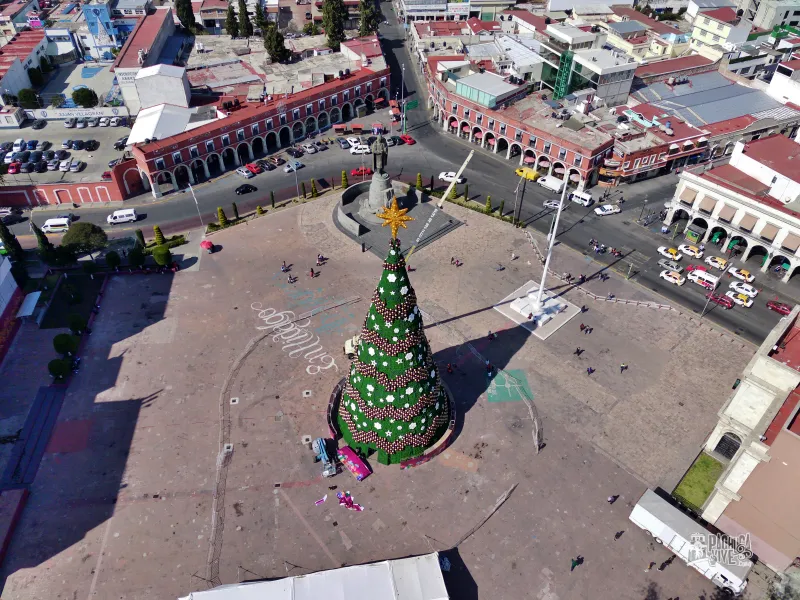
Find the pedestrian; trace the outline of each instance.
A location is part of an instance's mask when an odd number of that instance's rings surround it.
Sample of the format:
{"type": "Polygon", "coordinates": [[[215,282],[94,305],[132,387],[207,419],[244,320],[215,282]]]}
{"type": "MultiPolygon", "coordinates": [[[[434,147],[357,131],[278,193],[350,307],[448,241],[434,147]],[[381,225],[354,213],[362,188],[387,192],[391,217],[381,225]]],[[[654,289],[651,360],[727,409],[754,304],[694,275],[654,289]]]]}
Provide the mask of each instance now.
{"type": "Polygon", "coordinates": [[[453,373],[453,371],[451,363],[447,363],[447,372],[449,373],[453,373]]]}
{"type": "Polygon", "coordinates": [[[620,373],[622,373],[626,370],[628,369],[628,365],[626,363],[622,363],[620,366],[620,373]]]}
{"type": "Polygon", "coordinates": [[[287,268],[286,261],[284,260],[282,264],[282,270],[286,270],[287,268]]]}
{"type": "Polygon", "coordinates": [[[287,283],[292,284],[293,282],[292,276],[290,275],[288,275],[287,278],[287,283]]]}
{"type": "Polygon", "coordinates": [[[513,251],[511,254],[511,259],[512,261],[517,259],[518,258],[516,254],[513,251]]]}
{"type": "Polygon", "coordinates": [[[588,312],[586,311],[588,310],[587,307],[584,305],[582,305],[580,311],[582,313],[588,312]]]}
{"type": "Polygon", "coordinates": [[[575,355],[580,356],[582,349],[579,347],[577,347],[574,353],[575,355]]]}
{"type": "Polygon", "coordinates": [[[607,498],[607,502],[611,505],[618,499],[619,495],[612,495],[607,498]]]}
{"type": "Polygon", "coordinates": [[[493,340],[495,336],[492,332],[493,331],[489,330],[488,333],[487,337],[489,341],[493,340]]]}
{"type": "Polygon", "coordinates": [[[583,328],[583,331],[584,335],[590,333],[591,328],[587,326],[588,327],[583,328]]]}
{"type": "Polygon", "coordinates": [[[670,565],[674,560],[676,556],[677,555],[673,554],[659,566],[658,571],[664,571],[666,567],[670,565]]]}
{"type": "Polygon", "coordinates": [[[614,537],[615,540],[619,540],[624,533],[624,530],[621,530],[616,533],[614,537]]]}
{"type": "Polygon", "coordinates": [[[127,257],[127,250],[125,249],[122,250],[123,254],[123,258],[127,257]]]}
{"type": "Polygon", "coordinates": [[[595,372],[595,371],[596,370],[591,367],[587,367],[586,372],[587,370],[587,375],[590,375],[595,372]]]}
{"type": "Polygon", "coordinates": [[[449,264],[454,265],[455,263],[455,257],[451,257],[451,263],[449,264]]]}
{"type": "Polygon", "coordinates": [[[586,328],[585,324],[581,323],[580,326],[580,331],[582,331],[583,332],[586,328]]]}
{"type": "Polygon", "coordinates": [[[644,571],[649,573],[656,564],[655,562],[650,562],[648,566],[644,571]]]}
{"type": "Polygon", "coordinates": [[[310,270],[310,277],[314,279],[315,273],[313,269],[312,267],[310,270]]]}
{"type": "Polygon", "coordinates": [[[577,557],[571,560],[571,565],[570,572],[572,572],[576,567],[581,565],[584,561],[583,557],[579,555],[577,557]]]}

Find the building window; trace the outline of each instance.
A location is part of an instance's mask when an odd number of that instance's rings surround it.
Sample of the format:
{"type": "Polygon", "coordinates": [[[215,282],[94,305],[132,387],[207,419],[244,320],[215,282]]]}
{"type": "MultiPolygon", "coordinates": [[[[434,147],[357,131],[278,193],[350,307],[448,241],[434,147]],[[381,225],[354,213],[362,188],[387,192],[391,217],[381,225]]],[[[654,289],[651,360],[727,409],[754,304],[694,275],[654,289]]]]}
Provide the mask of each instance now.
{"type": "Polygon", "coordinates": [[[287,122],[287,117],[285,113],[283,114],[281,114],[279,118],[280,122],[281,125],[285,125],[287,122]]]}
{"type": "Polygon", "coordinates": [[[173,163],[175,164],[179,164],[183,162],[182,156],[180,152],[176,152],[172,154],[173,163]]]}
{"type": "Polygon", "coordinates": [[[704,18],[703,23],[703,24],[708,25],[710,24],[710,19],[708,18],[704,18]]]}
{"type": "Polygon", "coordinates": [[[458,105],[456,103],[452,103],[452,112],[457,114],[458,109],[458,105]]]}
{"type": "Polygon", "coordinates": [[[308,104],[306,107],[306,114],[307,116],[311,116],[313,113],[313,104],[308,104]]]}
{"type": "Polygon", "coordinates": [[[343,93],[343,98],[345,102],[349,100],[349,90],[344,90],[343,93]]]}
{"type": "Polygon", "coordinates": [[[336,106],[338,103],[338,97],[336,96],[332,96],[330,99],[331,106],[336,106]]]}
{"type": "Polygon", "coordinates": [[[385,87],[386,85],[386,79],[387,78],[384,77],[380,78],[380,85],[381,87],[385,87]]]}
{"type": "Polygon", "coordinates": [[[482,124],[483,115],[481,114],[477,114],[476,117],[476,121],[478,125],[482,124]]]}
{"type": "Polygon", "coordinates": [[[318,101],[318,110],[324,110],[325,108],[325,100],[323,99],[318,101]]]}
{"type": "Polygon", "coordinates": [[[293,120],[298,120],[300,117],[300,110],[298,109],[293,109],[293,120]]]}
{"type": "Polygon", "coordinates": [[[259,128],[258,124],[254,124],[251,128],[251,135],[255,136],[259,134],[259,128]]]}
{"type": "Polygon", "coordinates": [[[488,128],[493,131],[495,122],[493,119],[489,119],[488,124],[488,128]]]}
{"type": "Polygon", "coordinates": [[[199,151],[196,145],[189,148],[190,153],[190,157],[193,158],[198,158],[199,156],[199,151]]]}
{"type": "Polygon", "coordinates": [[[560,160],[564,160],[566,157],[566,149],[563,149],[563,148],[559,150],[558,157],[560,160]]]}
{"type": "Polygon", "coordinates": [[[629,161],[625,161],[623,165],[623,169],[628,169],[630,167],[630,163],[629,161]]]}
{"type": "Polygon", "coordinates": [[[720,37],[717,35],[712,35],[712,38],[714,42],[718,42],[720,41],[720,37]]]}
{"type": "Polygon", "coordinates": [[[215,148],[213,140],[208,140],[210,141],[206,141],[205,146],[206,144],[206,149],[207,153],[214,152],[215,148]]]}
{"type": "Polygon", "coordinates": [[[666,153],[662,153],[658,156],[658,160],[661,161],[665,160],[666,158],[666,153]]]}
{"type": "Polygon", "coordinates": [[[641,159],[636,159],[634,162],[634,169],[638,168],[640,165],[641,159]]]}
{"type": "Polygon", "coordinates": [[[354,89],[354,93],[355,97],[360,97],[361,95],[361,86],[356,86],[354,89]]]}
{"type": "Polygon", "coordinates": [[[470,110],[465,108],[464,110],[464,114],[463,116],[468,119],[470,114],[470,110]]]}
{"type": "Polygon", "coordinates": [[[163,158],[156,158],[155,161],[155,165],[158,170],[165,170],[166,166],[163,158]]]}
{"type": "Polygon", "coordinates": [[[580,155],[576,155],[574,159],[573,164],[576,166],[581,166],[582,161],[582,157],[580,155]]]}
{"type": "Polygon", "coordinates": [[[366,85],[366,90],[368,93],[372,91],[372,82],[368,82],[366,85]]]}
{"type": "Polygon", "coordinates": [[[517,130],[515,133],[515,141],[522,142],[523,134],[522,132],[517,130]]]}
{"type": "Polygon", "coordinates": [[[500,132],[501,134],[505,134],[506,132],[506,124],[501,124],[500,127],[500,132]]]}
{"type": "Polygon", "coordinates": [[[237,130],[236,134],[238,141],[243,141],[245,138],[245,133],[244,129],[241,129],[237,130]]]}
{"type": "Polygon", "coordinates": [[[271,118],[266,121],[266,127],[268,131],[273,129],[273,122],[271,118]]]}
{"type": "Polygon", "coordinates": [[[230,139],[228,134],[222,136],[222,143],[223,147],[229,146],[230,144],[230,139]]]}
{"type": "Polygon", "coordinates": [[[544,145],[543,149],[543,153],[548,154],[550,153],[551,148],[551,144],[550,142],[546,142],[544,145]]]}

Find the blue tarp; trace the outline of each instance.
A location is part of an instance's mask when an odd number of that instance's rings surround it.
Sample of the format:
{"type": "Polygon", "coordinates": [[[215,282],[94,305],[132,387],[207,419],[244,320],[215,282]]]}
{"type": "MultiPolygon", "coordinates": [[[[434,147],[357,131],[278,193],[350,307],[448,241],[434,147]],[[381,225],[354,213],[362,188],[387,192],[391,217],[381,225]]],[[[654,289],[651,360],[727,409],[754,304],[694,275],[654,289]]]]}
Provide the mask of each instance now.
{"type": "Polygon", "coordinates": [[[75,3],[69,3],[61,12],[61,14],[64,15],[68,14],[73,11],[76,5],[75,3]]]}

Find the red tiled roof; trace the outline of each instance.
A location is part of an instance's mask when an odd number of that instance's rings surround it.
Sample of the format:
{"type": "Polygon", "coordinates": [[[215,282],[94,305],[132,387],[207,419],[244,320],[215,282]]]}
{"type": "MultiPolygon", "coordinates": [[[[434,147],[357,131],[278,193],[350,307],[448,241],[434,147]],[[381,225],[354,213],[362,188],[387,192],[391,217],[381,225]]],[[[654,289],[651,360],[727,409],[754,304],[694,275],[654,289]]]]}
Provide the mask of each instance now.
{"type": "Polygon", "coordinates": [[[620,17],[626,17],[630,20],[636,20],[659,34],[665,34],[670,33],[677,34],[681,34],[681,31],[674,27],[658,21],[639,12],[632,8],[623,6],[611,6],[613,13],[620,17]]]}
{"type": "MultiPolygon", "coordinates": [[[[768,446],[771,446],[777,436],[787,423],[788,420],[792,415],[800,400],[800,388],[797,388],[790,393],[764,433],[764,438],[763,443],[768,446]]],[[[794,422],[790,423],[790,430],[794,422]]],[[[793,332],[794,328],[789,331],[793,332]]]]}
{"type": "Polygon", "coordinates": [[[535,15],[525,10],[505,10],[500,14],[506,15],[510,15],[534,27],[538,31],[543,31],[546,29],[547,25],[545,18],[535,15]]]}
{"type": "Polygon", "coordinates": [[[780,134],[774,135],[745,143],[743,154],[778,173],[783,175],[793,181],[800,181],[800,144],[780,134]]]}
{"type": "Polygon", "coordinates": [[[382,57],[383,55],[381,47],[377,36],[372,35],[360,38],[356,38],[342,43],[341,45],[358,54],[369,58],[382,57]]]}
{"type": "Polygon", "coordinates": [[[43,29],[18,33],[4,46],[0,50],[0,78],[4,76],[10,69],[13,62],[17,59],[24,61],[42,41],[45,36],[43,29]]]}
{"type": "Polygon", "coordinates": [[[142,49],[147,51],[155,40],[159,32],[166,22],[168,18],[172,19],[172,13],[171,9],[157,9],[154,13],[147,15],[139,21],[133,31],[128,38],[112,66],[112,71],[118,67],[123,68],[134,68],[138,66],[138,50],[142,49]]]}
{"type": "Polygon", "coordinates": [[[483,32],[497,32],[501,31],[501,27],[499,21],[482,21],[476,17],[472,17],[467,20],[467,25],[474,35],[483,32]]]}
{"type": "Polygon", "coordinates": [[[710,11],[699,13],[698,16],[702,15],[704,18],[708,18],[727,23],[733,23],[739,20],[734,9],[730,7],[722,7],[710,11]]]}
{"type": "Polygon", "coordinates": [[[628,38],[625,38],[625,41],[633,45],[638,45],[648,43],[649,39],[647,35],[642,35],[640,36],[636,36],[628,38]]]}
{"type": "Polygon", "coordinates": [[[711,136],[715,136],[736,131],[739,131],[744,129],[757,120],[753,117],[749,115],[745,115],[711,124],[704,125],[704,129],[708,131],[711,136]]]}
{"type": "Polygon", "coordinates": [[[202,0],[202,2],[199,10],[208,10],[217,9],[227,11],[228,4],[227,0],[202,0]]]}
{"type": "Polygon", "coordinates": [[[684,70],[710,65],[713,61],[700,55],[693,55],[682,57],[643,65],[637,68],[634,74],[638,77],[642,77],[672,73],[684,70]]]}
{"type": "Polygon", "coordinates": [[[800,37],[794,37],[790,38],[787,38],[782,41],[784,41],[792,45],[795,45],[800,44],[800,37]]]}
{"type": "Polygon", "coordinates": [[[800,59],[792,59],[794,60],[785,61],[781,62],[780,65],[789,68],[793,70],[800,69],[800,59]]]}
{"type": "Polygon", "coordinates": [[[437,71],[437,66],[439,62],[456,61],[460,61],[467,60],[465,55],[461,54],[457,55],[452,55],[442,56],[428,57],[428,63],[430,72],[435,74],[437,71]]]}
{"type": "Polygon", "coordinates": [[[464,29],[463,23],[454,21],[452,22],[442,21],[438,22],[432,21],[420,21],[413,24],[417,31],[418,37],[429,37],[433,35],[439,36],[454,35],[461,35],[464,29]]]}
{"type": "Polygon", "coordinates": [[[0,12],[1,15],[11,17],[15,16],[19,13],[29,4],[30,0],[19,0],[6,4],[1,7],[3,9],[0,12]]]}

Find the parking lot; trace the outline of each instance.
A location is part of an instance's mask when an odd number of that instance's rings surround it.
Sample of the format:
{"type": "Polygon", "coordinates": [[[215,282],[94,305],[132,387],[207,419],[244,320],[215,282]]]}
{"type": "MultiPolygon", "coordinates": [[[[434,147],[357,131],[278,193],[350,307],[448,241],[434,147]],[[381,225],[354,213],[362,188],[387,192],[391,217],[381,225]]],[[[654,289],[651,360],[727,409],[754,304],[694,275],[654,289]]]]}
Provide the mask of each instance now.
{"type": "Polygon", "coordinates": [[[34,130],[31,126],[32,122],[28,122],[24,128],[0,131],[0,142],[13,142],[17,139],[48,141],[51,145],[45,149],[56,151],[62,149],[62,143],[66,140],[96,140],[100,145],[94,150],[67,150],[67,157],[73,159],[82,161],[85,165],[80,171],[67,173],[58,171],[6,174],[7,164],[3,165],[4,179],[7,185],[21,185],[35,183],[52,183],[63,182],[76,183],[84,181],[99,181],[103,172],[109,170],[108,161],[122,156],[122,152],[114,149],[114,142],[130,133],[130,127],[107,127],[65,128],[61,120],[48,121],[44,129],[34,130]]]}

